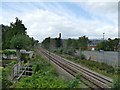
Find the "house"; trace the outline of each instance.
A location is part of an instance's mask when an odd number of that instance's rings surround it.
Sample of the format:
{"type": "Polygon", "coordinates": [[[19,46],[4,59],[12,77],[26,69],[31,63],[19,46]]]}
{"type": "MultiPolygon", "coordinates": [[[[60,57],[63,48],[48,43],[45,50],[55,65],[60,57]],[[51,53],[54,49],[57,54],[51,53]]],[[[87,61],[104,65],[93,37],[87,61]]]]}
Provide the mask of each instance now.
{"type": "Polygon", "coordinates": [[[88,45],[88,50],[93,50],[94,51],[96,49],[97,45],[103,41],[102,39],[90,39],[88,45]]]}

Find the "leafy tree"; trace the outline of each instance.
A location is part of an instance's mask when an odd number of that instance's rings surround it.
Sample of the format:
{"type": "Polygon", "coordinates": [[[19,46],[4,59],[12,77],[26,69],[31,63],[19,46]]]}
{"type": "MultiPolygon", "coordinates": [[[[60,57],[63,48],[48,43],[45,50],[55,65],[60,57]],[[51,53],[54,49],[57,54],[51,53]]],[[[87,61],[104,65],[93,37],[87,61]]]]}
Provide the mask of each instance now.
{"type": "Polygon", "coordinates": [[[43,39],[42,45],[44,48],[49,49],[50,45],[50,37],[47,38],[46,37],[44,41],[43,39]]]}
{"type": "Polygon", "coordinates": [[[108,40],[105,40],[97,45],[97,49],[100,50],[101,49],[107,51],[117,51],[118,50],[118,46],[120,38],[119,40],[118,38],[112,39],[108,38],[108,40]]]}
{"type": "Polygon", "coordinates": [[[11,43],[11,47],[16,49],[16,53],[18,58],[18,62],[20,59],[20,49],[29,49],[30,45],[30,39],[25,35],[17,35],[13,37],[12,36],[11,43]]]}
{"type": "Polygon", "coordinates": [[[20,34],[25,35],[26,35],[26,31],[27,29],[24,25],[23,23],[22,25],[22,20],[19,20],[16,16],[15,20],[16,18],[16,22],[14,24],[13,21],[10,25],[10,28],[11,26],[13,33],[14,31],[14,35],[20,34]]]}
{"type": "Polygon", "coordinates": [[[79,37],[78,41],[79,43],[79,47],[80,45],[81,50],[86,50],[88,45],[88,40],[89,42],[88,37],[84,36],[83,37],[79,37]]]}
{"type": "Polygon", "coordinates": [[[56,48],[62,47],[61,46],[61,38],[59,37],[60,38],[55,38],[55,44],[56,48]]]}
{"type": "Polygon", "coordinates": [[[10,34],[13,34],[9,31],[11,30],[10,26],[6,26],[2,24],[1,23],[2,33],[2,49],[9,48],[10,42],[9,42],[11,38],[13,35],[10,34]]]}
{"type": "Polygon", "coordinates": [[[72,44],[72,39],[70,37],[67,41],[67,46],[66,44],[67,48],[70,48],[72,44]]]}
{"type": "Polygon", "coordinates": [[[23,23],[22,25],[22,20],[19,20],[17,17],[15,23],[11,22],[13,23],[10,23],[10,26],[6,26],[2,24],[1,23],[2,31],[2,43],[3,49],[5,49],[8,48],[6,49],[10,48],[10,42],[12,38],[13,37],[18,34],[25,35],[26,35],[26,31],[27,29],[24,25],[23,23]]]}
{"type": "Polygon", "coordinates": [[[72,41],[72,45],[71,45],[73,49],[79,49],[78,40],[73,39],[72,41]]]}

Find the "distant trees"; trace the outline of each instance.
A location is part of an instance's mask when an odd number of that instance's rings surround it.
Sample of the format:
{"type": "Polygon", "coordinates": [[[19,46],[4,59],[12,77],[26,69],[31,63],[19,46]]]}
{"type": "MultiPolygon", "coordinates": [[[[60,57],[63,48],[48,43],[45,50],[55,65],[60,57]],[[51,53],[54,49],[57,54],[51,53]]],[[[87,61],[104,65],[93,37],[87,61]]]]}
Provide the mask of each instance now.
{"type": "Polygon", "coordinates": [[[56,48],[57,48],[61,47],[62,43],[61,45],[61,38],[59,37],[60,38],[55,38],[55,44],[56,48]]]}
{"type": "Polygon", "coordinates": [[[78,42],[79,42],[79,46],[81,50],[86,50],[88,45],[88,41],[89,41],[88,37],[84,36],[83,37],[79,37],[78,42]]]}
{"type": "Polygon", "coordinates": [[[70,37],[67,41],[66,46],[68,48],[70,48],[72,45],[72,39],[70,37]]]}
{"type": "Polygon", "coordinates": [[[84,50],[87,49],[88,43],[88,37],[84,36],[80,37],[78,38],[80,39],[73,39],[69,38],[67,41],[67,45],[66,43],[67,48],[78,49],[84,50]]]}
{"type": "Polygon", "coordinates": [[[63,45],[62,44],[60,36],[59,38],[56,38],[52,39],[54,38],[51,39],[50,37],[48,37],[44,39],[42,43],[42,46],[47,49],[50,49],[52,45],[53,46],[55,47],[53,48],[59,48],[63,45]]]}
{"type": "Polygon", "coordinates": [[[50,37],[47,37],[47,39],[46,37],[44,41],[43,39],[42,46],[43,47],[46,49],[49,49],[50,47],[50,37]]]}
{"type": "Polygon", "coordinates": [[[49,46],[54,46],[55,49],[62,48],[63,48],[65,49],[61,51],[65,52],[63,51],[68,52],[72,52],[78,49],[85,50],[87,49],[88,43],[88,37],[84,36],[83,37],[79,37],[79,39],[74,39],[68,38],[70,39],[65,40],[65,42],[63,41],[62,43],[62,39],[59,37],[60,38],[55,38],[49,39],[51,38],[45,38],[45,40],[43,40],[42,45],[42,46],[47,49],[50,48],[48,47],[53,48],[49,46]],[[65,47],[61,47],[63,46],[63,42],[65,47]]]}
{"type": "Polygon", "coordinates": [[[110,38],[107,40],[105,40],[97,45],[97,49],[99,50],[112,51],[117,51],[118,50],[118,46],[120,39],[116,38],[114,39],[110,39],[110,38]]]}

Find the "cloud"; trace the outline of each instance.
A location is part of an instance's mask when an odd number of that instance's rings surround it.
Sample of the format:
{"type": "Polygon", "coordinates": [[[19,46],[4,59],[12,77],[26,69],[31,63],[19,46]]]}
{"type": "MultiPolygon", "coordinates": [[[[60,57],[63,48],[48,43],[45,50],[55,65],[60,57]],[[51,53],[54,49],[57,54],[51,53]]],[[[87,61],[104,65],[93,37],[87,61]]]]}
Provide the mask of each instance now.
{"type": "MultiPolygon", "coordinates": [[[[16,10],[13,9],[8,11],[9,10],[3,9],[3,18],[4,18],[2,22],[3,24],[7,24],[8,25],[11,21],[15,21],[15,17],[17,17],[21,19],[27,28],[27,33],[32,37],[41,41],[45,38],[50,36],[51,37],[57,37],[60,32],[62,33],[62,38],[77,38],[84,35],[88,36],[90,38],[102,38],[103,31],[105,34],[105,38],[113,38],[118,36],[117,33],[118,33],[117,26],[117,11],[114,11],[116,7],[116,3],[102,3],[100,4],[94,3],[88,2],[90,3],[74,3],[72,4],[77,5],[83,9],[83,13],[85,11],[89,14],[92,19],[88,19],[87,16],[84,18],[80,15],[79,17],[76,16],[72,13],[77,13],[76,11],[69,9],[65,8],[68,6],[64,7],[62,3],[22,3],[22,7],[18,2],[18,5],[16,5],[16,10]],[[17,12],[17,7],[19,7],[18,10],[17,12]],[[114,10],[110,10],[113,9],[114,7],[114,10]],[[21,12],[18,11],[20,10],[21,12]],[[105,12],[106,10],[106,14],[105,12]]],[[[83,15],[86,14],[85,12],[83,15]]],[[[9,6],[9,3],[8,4],[9,6]]],[[[79,11],[79,8],[78,9],[79,11]]]]}

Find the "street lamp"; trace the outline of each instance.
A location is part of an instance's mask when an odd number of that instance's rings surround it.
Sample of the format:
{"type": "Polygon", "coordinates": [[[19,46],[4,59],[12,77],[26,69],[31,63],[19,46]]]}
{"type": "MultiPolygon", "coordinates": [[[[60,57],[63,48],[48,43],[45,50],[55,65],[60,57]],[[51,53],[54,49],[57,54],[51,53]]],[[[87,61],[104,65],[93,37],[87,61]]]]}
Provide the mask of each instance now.
{"type": "Polygon", "coordinates": [[[104,42],[104,37],[105,33],[103,33],[103,40],[104,42]]]}
{"type": "MultiPolygon", "coordinates": [[[[103,50],[105,46],[104,40],[104,37],[105,33],[103,33],[103,50]]],[[[104,49],[103,51],[103,62],[107,63],[106,62],[104,56],[104,49]]]]}

